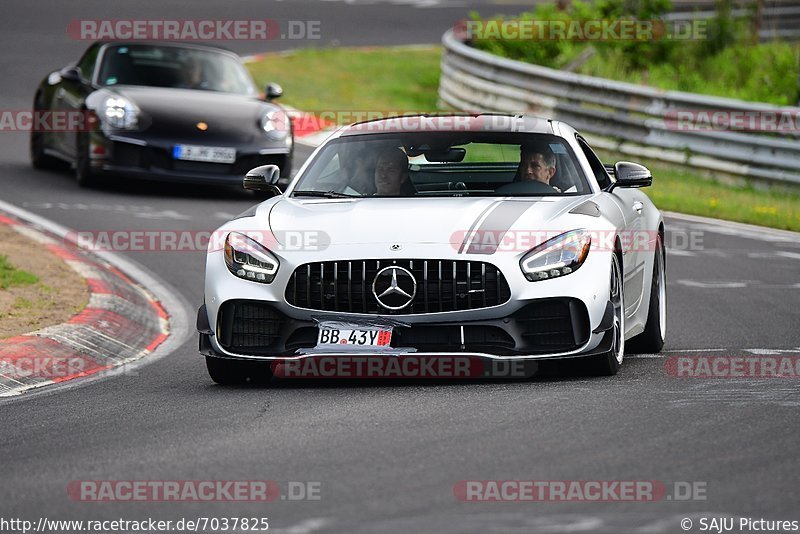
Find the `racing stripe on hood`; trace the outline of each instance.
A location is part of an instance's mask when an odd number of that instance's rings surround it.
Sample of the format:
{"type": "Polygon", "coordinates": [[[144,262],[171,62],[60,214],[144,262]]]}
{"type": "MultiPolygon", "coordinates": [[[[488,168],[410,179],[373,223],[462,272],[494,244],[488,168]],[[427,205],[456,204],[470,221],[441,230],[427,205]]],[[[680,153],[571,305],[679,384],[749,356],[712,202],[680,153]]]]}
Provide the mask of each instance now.
{"type": "Polygon", "coordinates": [[[458,253],[461,254],[465,253],[465,248],[468,244],[470,240],[470,236],[474,235],[475,227],[479,224],[484,220],[488,213],[495,209],[499,206],[501,202],[497,200],[488,205],[478,216],[474,221],[467,232],[465,233],[464,238],[459,248],[458,253]]]}
{"type": "Polygon", "coordinates": [[[539,201],[510,201],[506,200],[499,202],[485,218],[478,229],[471,228],[465,238],[459,253],[491,255],[495,253],[506,233],[526,211],[539,201]],[[496,237],[493,243],[487,244],[479,237],[490,232],[496,237]]]}

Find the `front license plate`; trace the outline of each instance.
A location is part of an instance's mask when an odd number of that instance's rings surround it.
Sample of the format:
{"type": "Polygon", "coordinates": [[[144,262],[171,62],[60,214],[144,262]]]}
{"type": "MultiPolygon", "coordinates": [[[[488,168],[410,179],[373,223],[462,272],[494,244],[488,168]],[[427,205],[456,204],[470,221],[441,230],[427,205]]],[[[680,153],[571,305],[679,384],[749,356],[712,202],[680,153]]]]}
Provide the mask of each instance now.
{"type": "Polygon", "coordinates": [[[321,325],[319,330],[317,347],[331,348],[336,347],[340,348],[347,347],[389,347],[391,340],[392,329],[385,329],[374,327],[332,328],[321,325]]]}
{"type": "Polygon", "coordinates": [[[190,145],[175,145],[173,152],[174,159],[180,160],[231,164],[236,162],[236,151],[234,148],[220,147],[214,147],[190,145]]]}

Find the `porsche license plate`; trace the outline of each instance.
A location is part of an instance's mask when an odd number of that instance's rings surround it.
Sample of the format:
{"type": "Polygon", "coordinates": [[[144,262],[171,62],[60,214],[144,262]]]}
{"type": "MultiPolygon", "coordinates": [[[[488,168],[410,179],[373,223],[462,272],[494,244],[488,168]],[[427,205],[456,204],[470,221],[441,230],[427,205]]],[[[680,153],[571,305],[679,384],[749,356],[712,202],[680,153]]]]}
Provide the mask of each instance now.
{"type": "Polygon", "coordinates": [[[386,347],[390,345],[392,330],[376,327],[360,327],[355,325],[351,328],[333,328],[325,326],[323,322],[320,326],[319,330],[317,347],[331,348],[335,347],[339,348],[352,347],[386,347]]]}
{"type": "Polygon", "coordinates": [[[224,147],[215,147],[191,145],[175,145],[173,152],[173,158],[179,160],[230,164],[235,163],[236,159],[236,149],[224,147]]]}

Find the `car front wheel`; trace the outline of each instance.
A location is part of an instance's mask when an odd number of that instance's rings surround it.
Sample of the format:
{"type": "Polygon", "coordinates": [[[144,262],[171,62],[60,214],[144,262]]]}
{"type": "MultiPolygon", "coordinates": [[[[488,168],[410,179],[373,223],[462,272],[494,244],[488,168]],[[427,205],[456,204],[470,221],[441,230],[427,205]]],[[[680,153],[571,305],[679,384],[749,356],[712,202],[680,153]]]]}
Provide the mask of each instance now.
{"type": "Polygon", "coordinates": [[[614,314],[612,329],[612,346],[610,350],[603,354],[587,357],[587,370],[590,374],[600,376],[609,376],[616,375],[623,361],[625,348],[624,327],[623,288],[623,280],[619,257],[615,252],[612,257],[609,299],[613,306],[614,314]]]}
{"type": "Polygon", "coordinates": [[[636,353],[654,354],[660,352],[663,347],[665,340],[667,320],[666,269],[664,247],[660,234],[656,242],[656,248],[654,256],[654,264],[647,320],[644,331],[629,341],[629,348],[636,353]]]}
{"type": "MultiPolygon", "coordinates": [[[[45,153],[45,149],[46,141],[44,132],[32,130],[30,134],[30,158],[32,166],[36,169],[47,170],[57,168],[60,161],[45,153]]],[[[43,113],[45,110],[41,102],[41,97],[37,96],[36,102],[34,109],[34,113],[43,113]]]]}

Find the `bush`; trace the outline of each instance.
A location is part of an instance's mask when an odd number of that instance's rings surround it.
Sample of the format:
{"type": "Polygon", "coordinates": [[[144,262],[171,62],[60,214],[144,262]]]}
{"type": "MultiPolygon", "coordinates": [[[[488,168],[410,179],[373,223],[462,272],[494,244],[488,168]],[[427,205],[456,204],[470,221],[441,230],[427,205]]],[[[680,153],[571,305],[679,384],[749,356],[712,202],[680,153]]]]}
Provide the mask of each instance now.
{"type": "MultiPolygon", "coordinates": [[[[597,41],[585,42],[550,38],[546,35],[537,40],[522,40],[495,38],[481,38],[471,40],[476,47],[501,56],[555,68],[562,68],[576,57],[589,45],[605,53],[621,53],[631,66],[640,66],[667,58],[674,47],[674,43],[665,39],[650,41],[597,41]]],[[[501,16],[493,17],[485,21],[489,25],[506,20],[533,21],[558,21],[566,23],[575,22],[598,21],[661,20],[664,14],[671,9],[671,0],[644,0],[633,2],[622,0],[602,0],[592,3],[576,0],[561,11],[556,4],[540,4],[531,11],[525,12],[511,20],[501,16]]],[[[476,12],[469,16],[474,21],[483,21],[476,12]]]]}
{"type": "MultiPolygon", "coordinates": [[[[800,44],[780,42],[756,44],[750,19],[735,19],[731,14],[731,0],[720,0],[717,15],[706,25],[706,39],[694,41],[663,39],[647,41],[599,41],[476,39],[472,41],[475,47],[497,55],[561,70],[589,47],[594,48],[596,54],[578,67],[577,72],[668,89],[709,94],[784,105],[796,105],[800,96],[797,83],[800,60],[800,44]]],[[[603,20],[661,20],[671,8],[671,0],[598,0],[592,4],[576,1],[561,11],[555,4],[541,4],[513,19],[574,21],[603,20]]],[[[472,20],[480,20],[477,14],[472,13],[472,20]]],[[[503,20],[501,16],[489,20],[503,20]]]]}

